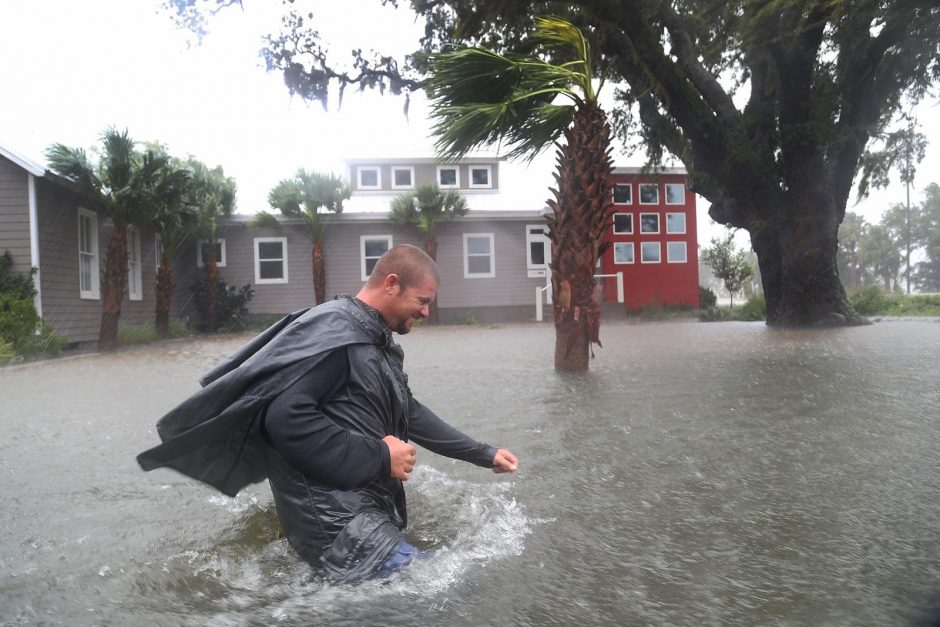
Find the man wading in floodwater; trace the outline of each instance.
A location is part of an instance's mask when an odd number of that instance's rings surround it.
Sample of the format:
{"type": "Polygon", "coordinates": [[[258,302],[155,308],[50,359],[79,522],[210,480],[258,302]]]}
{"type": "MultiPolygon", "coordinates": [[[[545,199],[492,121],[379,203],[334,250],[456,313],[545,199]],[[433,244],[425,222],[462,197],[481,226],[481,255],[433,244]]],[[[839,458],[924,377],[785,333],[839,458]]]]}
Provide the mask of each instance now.
{"type": "Polygon", "coordinates": [[[287,316],[248,343],[202,379],[203,388],[159,420],[157,427],[163,443],[137,456],[144,470],[167,466],[203,481],[232,497],[248,483],[269,479],[282,527],[293,548],[322,575],[337,581],[353,581],[398,569],[411,561],[417,551],[403,539],[406,515],[404,484],[415,466],[416,450],[409,440],[439,454],[487,467],[498,473],[515,471],[519,462],[512,453],[476,441],[446,423],[412,397],[403,368],[403,350],[392,340],[392,332],[408,334],[415,320],[426,317],[440,280],[435,262],[424,252],[414,246],[398,245],[382,256],[356,297],[343,296],[319,306],[287,316]]]}

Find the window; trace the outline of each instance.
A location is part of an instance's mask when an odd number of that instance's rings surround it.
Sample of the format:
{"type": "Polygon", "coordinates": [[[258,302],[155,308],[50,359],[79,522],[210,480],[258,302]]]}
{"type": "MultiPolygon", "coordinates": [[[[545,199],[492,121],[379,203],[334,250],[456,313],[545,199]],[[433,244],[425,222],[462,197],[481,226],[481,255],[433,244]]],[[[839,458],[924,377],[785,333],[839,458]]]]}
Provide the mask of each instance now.
{"type": "Polygon", "coordinates": [[[613,234],[633,234],[633,226],[632,213],[615,213],[613,216],[613,234]]]}
{"type": "Polygon", "coordinates": [[[464,278],[490,278],[495,276],[494,243],[494,234],[464,234],[463,238],[464,244],[464,278]]]}
{"type": "Polygon", "coordinates": [[[674,205],[679,204],[685,204],[685,188],[684,184],[665,184],[666,200],[666,204],[674,205]]]}
{"type": "MultiPolygon", "coordinates": [[[[208,263],[210,249],[208,240],[202,239],[198,241],[198,253],[197,266],[203,267],[208,263]]],[[[215,243],[215,256],[217,267],[225,267],[226,263],[226,248],[224,239],[217,239],[215,243]]]]}
{"type": "Polygon", "coordinates": [[[154,257],[156,269],[159,270],[162,263],[164,251],[162,241],[162,236],[157,232],[154,236],[154,257]]]}
{"type": "Polygon", "coordinates": [[[409,166],[407,167],[392,167],[392,189],[414,189],[414,167],[409,166]]]}
{"type": "Polygon", "coordinates": [[[641,242],[641,263],[661,263],[661,247],[659,242],[641,242]]]}
{"type": "Polygon", "coordinates": [[[686,228],[685,213],[666,213],[666,232],[672,234],[682,234],[686,233],[686,228]]]}
{"type": "Polygon", "coordinates": [[[658,184],[639,184],[640,200],[640,204],[659,204],[659,191],[658,184]]]}
{"type": "Polygon", "coordinates": [[[612,188],[613,200],[614,204],[632,204],[632,185],[628,184],[614,184],[612,188]]]}
{"type": "Polygon", "coordinates": [[[470,179],[469,188],[488,188],[492,187],[491,178],[491,166],[470,166],[470,179]]]}
{"type": "Polygon", "coordinates": [[[140,231],[136,227],[130,226],[126,230],[127,236],[128,270],[128,298],[132,301],[138,301],[142,300],[142,271],[141,242],[140,231]]]}
{"type": "Polygon", "coordinates": [[[640,231],[643,234],[656,234],[660,232],[659,219],[659,214],[655,213],[640,213],[640,222],[641,226],[640,231]]]}
{"type": "Polygon", "coordinates": [[[631,242],[615,242],[613,246],[615,264],[634,264],[634,244],[631,242]]]}
{"type": "Polygon", "coordinates": [[[372,236],[360,236],[361,268],[362,280],[364,281],[368,279],[376,263],[380,257],[392,247],[393,235],[376,235],[372,236]]]}
{"type": "Polygon", "coordinates": [[[437,166],[437,172],[438,186],[443,189],[452,188],[458,188],[460,183],[459,170],[457,166],[437,166]]]}
{"type": "Polygon", "coordinates": [[[667,263],[687,263],[687,248],[685,242],[667,242],[667,263]]]}
{"type": "Polygon", "coordinates": [[[99,284],[100,279],[99,270],[98,241],[97,214],[83,209],[78,209],[79,274],[80,290],[80,299],[100,299],[99,284]]]}
{"type": "Polygon", "coordinates": [[[547,226],[541,225],[527,225],[526,230],[527,256],[527,268],[531,270],[538,269],[546,269],[551,259],[551,251],[550,242],[547,236],[547,226]]]}
{"type": "Polygon", "coordinates": [[[381,176],[379,168],[374,166],[361,166],[357,168],[357,185],[360,190],[376,190],[381,189],[381,176]]]}
{"type": "Polygon", "coordinates": [[[286,237],[264,237],[262,238],[254,238],[255,260],[255,284],[279,284],[288,282],[286,237]]]}

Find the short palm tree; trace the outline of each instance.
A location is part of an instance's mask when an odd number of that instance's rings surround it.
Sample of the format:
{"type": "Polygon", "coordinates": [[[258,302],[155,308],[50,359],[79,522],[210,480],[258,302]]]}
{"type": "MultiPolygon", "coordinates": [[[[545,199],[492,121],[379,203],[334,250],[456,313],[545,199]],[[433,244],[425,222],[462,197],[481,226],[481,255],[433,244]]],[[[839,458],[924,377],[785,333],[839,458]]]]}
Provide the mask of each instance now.
{"type": "MultiPolygon", "coordinates": [[[[441,222],[450,220],[467,213],[467,202],[456,190],[442,191],[435,182],[418,186],[413,192],[401,194],[392,201],[390,220],[397,225],[412,225],[425,236],[425,248],[429,256],[436,261],[437,250],[436,227],[441,222]]],[[[428,322],[435,325],[438,321],[438,304],[436,298],[430,305],[428,322]]]]}
{"type": "Polygon", "coordinates": [[[118,326],[128,278],[127,228],[131,225],[141,225],[149,223],[148,213],[153,207],[154,184],[157,173],[167,165],[168,157],[151,151],[139,152],[126,129],[122,132],[110,127],[102,134],[103,152],[97,164],[92,163],[83,149],[54,144],[46,152],[52,170],[75,183],[82,193],[94,201],[114,225],[107,249],[102,287],[102,311],[98,341],[98,350],[108,350],[116,347],[118,326]]]}
{"type": "Polygon", "coordinates": [[[554,319],[556,328],[555,369],[560,370],[587,370],[592,342],[599,343],[599,307],[594,298],[594,271],[603,249],[603,231],[611,221],[612,203],[609,179],[612,168],[609,124],[597,101],[590,44],[582,32],[570,23],[558,18],[537,18],[532,42],[553,58],[551,62],[538,57],[515,54],[500,54],[484,48],[466,47],[431,55],[428,86],[438,150],[444,158],[458,158],[483,145],[501,142],[509,146],[508,157],[532,157],[563,138],[559,145],[554,199],[547,201],[554,214],[547,218],[550,239],[553,245],[552,278],[554,319]],[[568,99],[568,103],[554,104],[558,95],[568,99]]]}
{"type": "MultiPolygon", "coordinates": [[[[269,192],[268,201],[271,206],[279,210],[284,217],[300,219],[306,227],[308,236],[312,243],[312,271],[315,302],[320,304],[326,301],[325,257],[323,253],[323,239],[325,231],[322,209],[339,215],[343,209],[343,202],[350,197],[351,191],[342,178],[330,173],[308,172],[301,167],[293,178],[282,180],[269,192]]],[[[254,226],[274,226],[278,223],[276,217],[268,212],[261,211],[252,222],[254,226]]]]}

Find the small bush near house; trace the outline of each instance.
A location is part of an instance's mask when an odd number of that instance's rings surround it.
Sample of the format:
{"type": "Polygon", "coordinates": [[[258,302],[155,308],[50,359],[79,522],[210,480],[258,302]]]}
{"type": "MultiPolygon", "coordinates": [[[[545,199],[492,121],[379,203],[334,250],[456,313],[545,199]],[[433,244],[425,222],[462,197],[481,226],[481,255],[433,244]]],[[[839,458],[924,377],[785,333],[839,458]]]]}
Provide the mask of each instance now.
{"type": "Polygon", "coordinates": [[[459,325],[475,325],[479,324],[477,320],[472,313],[468,312],[455,317],[454,324],[459,325]]]}
{"type": "MultiPolygon", "coordinates": [[[[249,283],[239,288],[227,284],[224,279],[219,279],[217,292],[219,296],[215,328],[216,331],[228,332],[246,329],[248,317],[248,304],[252,300],[254,292],[249,283]]],[[[190,289],[193,295],[196,308],[202,322],[201,329],[207,331],[208,323],[208,279],[203,275],[190,289]]]]}
{"type": "Polygon", "coordinates": [[[27,357],[58,354],[67,343],[67,338],[55,336],[51,327],[43,323],[36,310],[33,300],[35,293],[33,281],[34,269],[25,274],[10,274],[13,262],[9,252],[5,252],[0,258],[0,361],[8,361],[17,357],[27,357]]]}
{"type": "Polygon", "coordinates": [[[882,289],[877,286],[873,286],[860,290],[850,297],[850,302],[857,313],[864,315],[885,314],[891,303],[889,299],[882,289]]]}
{"type": "Polygon", "coordinates": [[[766,302],[763,294],[754,294],[749,297],[747,301],[740,309],[739,315],[735,319],[749,321],[766,320],[767,314],[766,302]]]}
{"type": "Polygon", "coordinates": [[[717,304],[717,296],[714,291],[709,288],[700,285],[700,309],[705,310],[715,307],[717,304]]]}

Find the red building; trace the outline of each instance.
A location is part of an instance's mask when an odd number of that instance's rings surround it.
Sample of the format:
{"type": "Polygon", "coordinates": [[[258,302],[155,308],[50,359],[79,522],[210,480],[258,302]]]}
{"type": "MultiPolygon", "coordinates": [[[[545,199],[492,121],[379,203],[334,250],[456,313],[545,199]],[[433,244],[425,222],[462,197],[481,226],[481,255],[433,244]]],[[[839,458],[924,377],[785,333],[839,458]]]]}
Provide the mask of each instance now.
{"type": "MultiPolygon", "coordinates": [[[[624,300],[627,311],[646,307],[687,305],[695,308],[699,307],[699,294],[695,194],[686,188],[686,170],[679,168],[670,168],[656,174],[643,174],[640,168],[615,168],[612,177],[614,208],[613,222],[607,238],[612,245],[604,254],[601,261],[601,273],[609,276],[623,272],[624,300]]],[[[616,280],[606,279],[603,284],[605,302],[618,302],[616,280]]]]}

